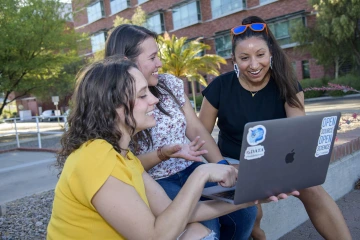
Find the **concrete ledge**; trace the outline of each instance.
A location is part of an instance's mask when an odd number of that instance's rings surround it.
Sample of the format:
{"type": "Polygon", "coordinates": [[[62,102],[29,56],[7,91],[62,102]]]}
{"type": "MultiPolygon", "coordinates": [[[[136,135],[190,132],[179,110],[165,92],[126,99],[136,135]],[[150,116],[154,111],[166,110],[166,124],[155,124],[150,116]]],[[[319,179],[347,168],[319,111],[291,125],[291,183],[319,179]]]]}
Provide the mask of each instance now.
{"type": "Polygon", "coordinates": [[[25,148],[21,147],[19,148],[15,148],[3,150],[0,150],[0,154],[3,153],[15,151],[22,151],[39,152],[51,152],[56,153],[60,150],[58,149],[42,148],[25,148]]]}
{"type": "MultiPolygon", "coordinates": [[[[262,204],[264,214],[261,224],[262,229],[265,231],[268,239],[278,239],[298,226],[307,220],[308,220],[308,216],[300,200],[294,197],[276,203],[262,204]]],[[[357,151],[334,162],[330,165],[325,183],[322,185],[324,188],[334,200],[337,200],[354,189],[355,183],[360,179],[360,151],[357,151]]],[[[344,144],[344,149],[349,149],[347,146],[352,144],[344,144]]]]}
{"type": "Polygon", "coordinates": [[[331,162],[334,162],[343,158],[344,157],[349,155],[355,152],[360,150],[360,137],[353,139],[348,142],[345,143],[340,145],[334,146],[332,153],[331,160],[331,162]]]}

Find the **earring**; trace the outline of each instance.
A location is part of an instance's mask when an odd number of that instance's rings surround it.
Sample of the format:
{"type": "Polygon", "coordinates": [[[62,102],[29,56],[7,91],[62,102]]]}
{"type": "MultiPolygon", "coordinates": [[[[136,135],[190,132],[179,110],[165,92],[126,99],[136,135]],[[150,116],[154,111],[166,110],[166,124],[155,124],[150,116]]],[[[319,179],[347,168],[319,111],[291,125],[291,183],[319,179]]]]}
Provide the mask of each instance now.
{"type": "Polygon", "coordinates": [[[272,56],[270,56],[270,67],[272,70],[273,66],[272,68],[273,61],[272,60],[272,56]]]}
{"type": "Polygon", "coordinates": [[[237,64],[235,62],[234,66],[234,70],[238,78],[239,78],[240,72],[240,71],[237,64]]]}

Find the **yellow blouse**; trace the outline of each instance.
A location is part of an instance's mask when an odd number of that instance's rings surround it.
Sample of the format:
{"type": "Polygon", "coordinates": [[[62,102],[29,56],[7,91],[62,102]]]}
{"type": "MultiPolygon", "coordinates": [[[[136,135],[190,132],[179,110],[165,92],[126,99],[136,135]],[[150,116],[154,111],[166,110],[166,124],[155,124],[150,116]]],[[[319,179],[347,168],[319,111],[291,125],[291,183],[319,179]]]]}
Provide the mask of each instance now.
{"type": "Polygon", "coordinates": [[[47,231],[47,239],[51,240],[78,239],[125,239],[122,235],[116,232],[100,215],[91,203],[92,198],[110,176],[112,176],[134,187],[145,203],[149,206],[145,191],[142,175],[144,169],[139,159],[133,155],[130,151],[125,158],[121,155],[105,140],[93,140],[85,143],[68,157],[59,180],[55,189],[55,193],[52,214],[47,231]]]}

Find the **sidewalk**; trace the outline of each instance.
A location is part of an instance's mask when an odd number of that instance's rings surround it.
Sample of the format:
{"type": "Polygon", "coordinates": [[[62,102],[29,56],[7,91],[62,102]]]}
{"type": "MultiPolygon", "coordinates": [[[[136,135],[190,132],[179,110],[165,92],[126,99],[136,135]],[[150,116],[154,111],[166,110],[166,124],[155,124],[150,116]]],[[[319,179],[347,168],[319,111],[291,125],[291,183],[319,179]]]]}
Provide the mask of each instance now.
{"type": "MultiPolygon", "coordinates": [[[[348,226],[353,239],[356,240],[360,239],[360,190],[354,190],[347,194],[336,202],[342,212],[346,222],[348,226]]],[[[324,240],[320,235],[315,229],[310,220],[308,220],[301,225],[279,239],[280,240],[301,240],[305,239],[310,240],[324,240]]]]}

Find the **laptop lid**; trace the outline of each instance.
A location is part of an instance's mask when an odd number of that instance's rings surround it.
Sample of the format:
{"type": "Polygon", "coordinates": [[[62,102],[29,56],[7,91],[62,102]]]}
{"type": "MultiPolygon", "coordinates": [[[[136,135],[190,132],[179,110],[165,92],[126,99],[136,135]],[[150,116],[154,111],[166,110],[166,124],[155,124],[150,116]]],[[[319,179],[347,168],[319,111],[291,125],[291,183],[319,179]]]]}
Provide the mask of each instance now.
{"type": "Polygon", "coordinates": [[[235,204],[239,204],[278,195],[280,193],[287,193],[296,190],[300,190],[305,188],[322,184],[325,180],[330,160],[332,150],[341,113],[337,112],[303,116],[299,117],[279,119],[248,123],[245,125],[240,158],[238,177],[237,183],[235,187],[234,200],[224,200],[218,192],[221,191],[229,191],[229,189],[218,186],[212,189],[204,190],[203,195],[214,199],[227,201],[235,204]]]}

